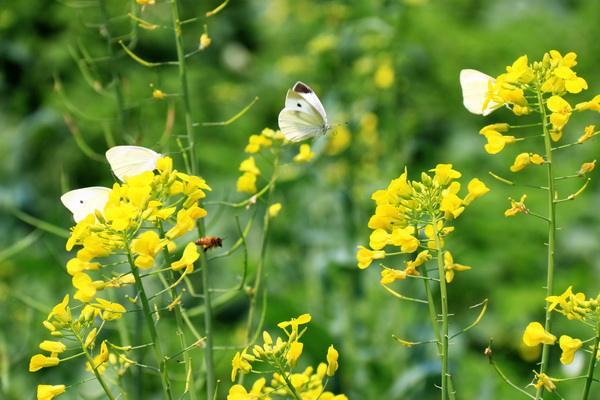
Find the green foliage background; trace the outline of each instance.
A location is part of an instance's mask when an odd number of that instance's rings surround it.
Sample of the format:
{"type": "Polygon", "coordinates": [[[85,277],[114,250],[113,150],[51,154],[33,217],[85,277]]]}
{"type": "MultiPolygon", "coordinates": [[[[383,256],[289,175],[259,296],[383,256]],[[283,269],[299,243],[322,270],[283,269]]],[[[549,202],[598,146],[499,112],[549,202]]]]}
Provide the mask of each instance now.
{"type": "MultiPolygon", "coordinates": [[[[509,196],[518,197],[523,192],[490,179],[488,170],[510,177],[508,167],[518,152],[528,150],[529,142],[512,146],[494,157],[483,153],[484,139],[476,133],[483,124],[515,120],[505,109],[486,119],[469,114],[462,106],[458,75],[462,68],[476,68],[495,76],[522,53],[538,60],[547,49],[578,53],[577,74],[586,78],[591,89],[577,99],[583,101],[600,91],[599,1],[357,0],[340,1],[276,0],[233,0],[219,15],[206,20],[213,46],[189,59],[190,87],[195,121],[227,120],[257,96],[261,99],[243,118],[226,127],[196,128],[199,172],[214,187],[210,199],[241,199],[235,192],[235,182],[247,137],[266,127],[276,128],[286,89],[298,79],[310,84],[321,97],[334,123],[347,122],[353,137],[349,148],[337,156],[323,156],[311,166],[284,175],[275,195],[284,207],[273,228],[267,264],[269,298],[266,326],[307,311],[314,315],[305,348],[306,361],[321,361],[330,342],[340,350],[341,368],[333,387],[353,399],[435,399],[439,366],[433,346],[405,349],[392,340],[392,334],[414,340],[431,338],[425,307],[396,301],[379,286],[377,268],[359,272],[354,261],[355,246],[368,242],[367,221],[373,209],[369,194],[400,174],[406,164],[414,176],[440,162],[453,163],[467,178],[480,177],[492,188],[491,193],[474,204],[459,221],[449,246],[459,261],[474,267],[450,285],[451,329],[456,330],[470,323],[477,313],[467,308],[489,297],[490,309],[480,325],[451,346],[451,362],[460,399],[507,399],[515,395],[491,370],[482,352],[492,336],[498,361],[514,381],[526,385],[535,366],[520,349],[520,337],[527,322],[543,318],[545,270],[545,224],[521,215],[509,220],[502,216],[509,196]],[[376,87],[373,78],[377,68],[387,61],[394,67],[395,83],[389,90],[376,87]],[[369,111],[379,118],[376,141],[361,135],[360,120],[369,111]]],[[[15,208],[67,229],[73,221],[57,199],[67,189],[112,183],[108,167],[102,160],[109,132],[117,144],[137,144],[158,148],[170,104],[176,104],[175,125],[165,150],[178,159],[175,137],[184,133],[183,117],[175,96],[163,101],[152,100],[150,83],[171,94],[178,88],[177,67],[145,68],[124,54],[115,43],[116,62],[78,63],[85,51],[93,58],[106,57],[107,46],[99,25],[102,17],[95,0],[29,1],[3,1],[0,10],[0,216],[0,397],[4,399],[33,398],[36,383],[71,383],[87,378],[83,368],[56,368],[28,374],[27,363],[45,334],[40,322],[70,288],[63,238],[41,232],[35,233],[10,210],[15,208]],[[113,76],[120,76],[126,109],[122,124],[116,119],[113,76]],[[75,140],[74,129],[89,148],[89,156],[83,155],[75,140]]],[[[595,178],[581,199],[560,206],[556,288],[562,291],[570,284],[592,296],[599,288],[599,188],[595,178]]],[[[242,343],[247,298],[242,294],[217,311],[218,346],[242,343]]],[[[150,61],[175,60],[172,31],[160,28],[153,31],[139,29],[135,53],[150,61]]],[[[598,140],[557,156],[559,172],[574,173],[582,162],[598,158],[598,140]]],[[[107,1],[112,36],[129,32],[131,1],[107,1]]],[[[215,286],[225,287],[240,269],[240,254],[213,265],[215,286]]],[[[209,233],[222,236],[231,244],[236,236],[233,216],[228,211],[217,221],[209,219],[209,233]]],[[[186,18],[196,17],[217,6],[219,1],[184,1],[181,6],[186,18]]],[[[160,3],[145,9],[143,18],[169,26],[169,4],[160,3]]],[[[232,351],[216,352],[221,389],[226,391],[232,351]]],[[[572,142],[582,133],[584,124],[598,122],[598,117],[587,114],[572,121],[566,135],[572,142]]],[[[188,52],[196,48],[203,24],[184,25],[184,38],[188,52]]],[[[65,394],[64,398],[94,398],[100,392],[90,383],[65,394]]],[[[413,281],[399,284],[400,292],[418,296],[422,289],[413,281]]],[[[556,332],[585,335],[557,317],[556,332]]],[[[544,198],[532,193],[530,207],[545,214],[544,198]]],[[[543,183],[543,171],[524,172],[519,178],[543,183]]],[[[559,385],[564,398],[574,398],[578,384],[559,385]]],[[[257,228],[250,243],[252,269],[258,255],[257,228]]],[[[149,382],[144,398],[158,398],[160,391],[149,382]]],[[[553,374],[560,375],[557,350],[552,351],[553,374]]],[[[565,196],[577,187],[575,182],[561,191],[565,196]]],[[[170,332],[168,319],[161,327],[164,337],[170,332]]],[[[191,354],[200,360],[201,349],[191,354]]]]}

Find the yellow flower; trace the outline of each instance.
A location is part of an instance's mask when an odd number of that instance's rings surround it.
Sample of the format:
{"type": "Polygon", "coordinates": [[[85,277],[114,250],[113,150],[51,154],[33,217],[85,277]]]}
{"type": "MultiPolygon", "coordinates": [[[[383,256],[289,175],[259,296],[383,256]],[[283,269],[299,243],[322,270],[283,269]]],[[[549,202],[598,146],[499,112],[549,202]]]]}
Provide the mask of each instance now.
{"type": "Polygon", "coordinates": [[[72,279],[72,283],[75,288],[78,289],[73,298],[85,303],[89,302],[93,300],[96,294],[97,289],[101,284],[103,282],[96,282],[92,281],[91,277],[85,273],[81,272],[74,275],[72,279]]]}
{"type": "Polygon", "coordinates": [[[167,242],[166,240],[162,240],[156,232],[152,230],[150,230],[141,234],[131,242],[131,250],[137,254],[134,263],[138,268],[143,269],[153,268],[156,255],[166,246],[167,242]]]}
{"type": "Polygon", "coordinates": [[[247,349],[245,349],[241,352],[237,352],[232,360],[232,367],[231,378],[232,382],[235,381],[238,371],[242,373],[247,373],[252,370],[252,366],[249,361],[253,361],[254,357],[247,354],[247,349]]]}
{"type": "Polygon", "coordinates": [[[176,225],[172,228],[166,233],[166,237],[171,240],[181,236],[194,229],[196,225],[196,220],[199,218],[204,218],[207,214],[206,210],[202,209],[195,204],[190,207],[186,209],[181,209],[177,214],[177,220],[176,225]]]}
{"type": "Polygon", "coordinates": [[[66,267],[67,272],[72,276],[79,272],[86,270],[97,270],[101,267],[100,263],[81,260],[78,258],[72,258],[67,262],[66,267]]]}
{"type": "Polygon", "coordinates": [[[516,215],[519,213],[525,213],[525,215],[529,211],[524,202],[526,201],[527,195],[523,194],[520,199],[519,201],[516,201],[511,198],[508,199],[511,201],[511,208],[507,209],[504,214],[507,217],[511,217],[516,215]]]}
{"type": "Polygon", "coordinates": [[[363,269],[369,267],[373,260],[381,259],[385,258],[385,252],[380,250],[379,251],[375,251],[368,249],[363,246],[358,246],[358,250],[356,256],[358,263],[358,268],[363,269]]]}
{"type": "Polygon", "coordinates": [[[286,354],[286,360],[288,365],[293,368],[296,364],[303,351],[303,343],[296,341],[295,341],[291,343],[289,348],[286,354]]]}
{"type": "Polygon", "coordinates": [[[514,136],[507,135],[503,135],[500,133],[504,128],[504,124],[493,124],[485,127],[480,130],[480,134],[486,137],[487,143],[484,147],[485,151],[489,154],[496,154],[502,151],[507,144],[515,143],[516,140],[514,136]],[[503,125],[499,128],[498,125],[503,125]]]}
{"type": "Polygon", "coordinates": [[[393,85],[395,77],[394,69],[389,61],[385,61],[384,63],[380,64],[375,72],[374,79],[375,86],[381,89],[388,89],[393,85]]]}
{"type": "Polygon", "coordinates": [[[550,121],[552,124],[554,133],[553,140],[558,141],[562,134],[562,130],[569,120],[572,112],[572,109],[569,103],[561,97],[557,95],[553,95],[548,99],[547,104],[548,109],[552,112],[550,116],[550,121]]]}
{"type": "Polygon", "coordinates": [[[406,271],[399,270],[388,268],[384,268],[381,272],[381,277],[380,282],[382,285],[386,285],[394,282],[397,280],[402,280],[406,279],[407,275],[406,271]]]}
{"type": "Polygon", "coordinates": [[[89,348],[94,342],[96,338],[97,332],[97,328],[93,328],[88,334],[84,342],[84,346],[85,348],[89,348]]]}
{"type": "Polygon", "coordinates": [[[455,219],[459,217],[464,210],[463,204],[463,200],[458,197],[457,194],[460,189],[460,183],[456,182],[452,182],[448,188],[442,191],[442,197],[439,209],[445,213],[445,217],[449,219],[455,219]]]}
{"type": "Polygon", "coordinates": [[[583,90],[588,88],[587,82],[582,78],[577,76],[575,72],[568,66],[563,65],[558,67],[553,71],[553,75],[561,80],[564,87],[569,93],[579,93],[583,90]]]}
{"type": "Polygon", "coordinates": [[[452,169],[452,164],[438,164],[435,168],[430,170],[430,172],[435,172],[435,179],[437,183],[443,186],[449,183],[451,180],[460,178],[462,176],[460,172],[452,169]]]}
{"type": "Polygon", "coordinates": [[[50,341],[46,340],[41,343],[40,342],[39,348],[42,350],[52,353],[53,356],[60,353],[64,352],[66,349],[66,345],[61,342],[55,341],[50,341]]]}
{"type": "Polygon", "coordinates": [[[336,128],[335,131],[331,134],[325,150],[326,154],[330,156],[334,156],[339,154],[346,150],[349,146],[352,138],[350,131],[345,125],[341,125],[336,128]]]}
{"type": "Polygon", "coordinates": [[[302,144],[300,146],[298,154],[293,158],[294,161],[300,163],[305,163],[310,161],[315,157],[315,153],[312,152],[309,144],[302,144]]]}
{"type": "Polygon", "coordinates": [[[58,365],[60,361],[59,358],[53,356],[49,357],[41,354],[35,354],[30,360],[29,368],[29,372],[35,372],[47,367],[52,367],[58,365]]]}
{"type": "Polygon", "coordinates": [[[212,42],[212,40],[208,35],[207,33],[202,33],[199,39],[199,49],[202,50],[203,50],[209,47],[212,42]]]}
{"type": "Polygon", "coordinates": [[[238,178],[236,185],[236,189],[238,192],[252,194],[256,193],[257,190],[256,185],[257,176],[254,174],[246,172],[238,178]]]}
{"type": "Polygon", "coordinates": [[[520,153],[515,159],[514,164],[509,168],[513,172],[518,172],[522,170],[527,166],[531,164],[540,165],[544,163],[544,159],[541,155],[533,153],[520,153]]]}
{"type": "Polygon", "coordinates": [[[578,349],[582,347],[583,343],[580,339],[573,338],[567,335],[562,335],[559,340],[559,344],[562,351],[561,357],[560,358],[560,362],[565,365],[569,364],[573,361],[575,353],[578,349]]]}
{"type": "Polygon", "coordinates": [[[533,386],[537,389],[544,387],[547,391],[551,392],[555,390],[556,389],[556,385],[554,384],[553,379],[544,373],[539,374],[535,371],[537,381],[533,386]]]}
{"type": "Polygon", "coordinates": [[[592,100],[586,102],[578,103],[575,107],[576,111],[581,111],[588,110],[600,112],[600,95],[596,95],[592,100]]]}
{"type": "Polygon", "coordinates": [[[553,310],[560,304],[561,308],[566,308],[567,304],[567,299],[571,297],[572,295],[572,286],[569,286],[565,291],[565,292],[560,295],[556,296],[555,295],[546,297],[546,302],[550,303],[548,307],[548,311],[552,311],[553,310]]]}
{"type": "Polygon", "coordinates": [[[595,168],[596,164],[596,160],[591,161],[593,162],[587,162],[582,164],[578,172],[578,175],[581,176],[593,171],[595,168]]]}
{"type": "Polygon", "coordinates": [[[251,156],[241,162],[239,169],[239,171],[246,173],[250,173],[256,175],[260,175],[260,171],[256,165],[255,160],[253,156],[251,156]]]}
{"type": "Polygon", "coordinates": [[[511,82],[525,83],[529,83],[535,78],[535,74],[528,64],[528,59],[527,55],[523,55],[516,60],[512,65],[506,68],[506,78],[511,82]]]}
{"type": "Polygon", "coordinates": [[[459,272],[469,270],[472,268],[470,266],[466,266],[461,264],[455,263],[452,255],[448,250],[444,254],[444,261],[445,279],[447,283],[451,283],[454,279],[455,271],[459,272]]]}
{"type": "Polygon", "coordinates": [[[406,261],[407,269],[414,269],[418,267],[432,259],[432,255],[430,254],[429,250],[424,250],[419,253],[413,261],[406,261]]]}
{"type": "Polygon", "coordinates": [[[96,306],[103,311],[101,317],[103,320],[108,321],[115,320],[121,318],[126,311],[125,307],[118,303],[108,301],[101,298],[96,298],[96,302],[97,302],[96,306]]]}
{"type": "Polygon", "coordinates": [[[415,252],[418,248],[419,244],[419,240],[413,236],[414,232],[414,227],[408,227],[404,228],[398,228],[394,229],[390,237],[390,242],[395,246],[399,246],[402,253],[411,253],[415,252]]]}
{"type": "Polygon", "coordinates": [[[588,140],[594,136],[595,130],[595,125],[589,125],[584,128],[584,134],[578,138],[577,143],[582,143],[588,140]]]}
{"type": "Polygon", "coordinates": [[[282,207],[281,203],[275,203],[271,205],[268,210],[268,214],[270,218],[274,218],[278,215],[282,208],[282,207]]]}
{"type": "Polygon", "coordinates": [[[291,326],[293,331],[297,331],[299,325],[301,325],[308,324],[312,319],[311,315],[307,313],[306,313],[299,316],[288,321],[284,321],[277,324],[278,328],[284,329],[288,327],[289,326],[291,326]]]}
{"type": "Polygon", "coordinates": [[[244,151],[247,153],[256,153],[263,149],[271,147],[272,141],[268,136],[264,134],[265,131],[263,130],[263,134],[259,135],[250,135],[248,143],[244,151]]]}
{"type": "Polygon", "coordinates": [[[189,242],[184,249],[181,259],[172,263],[171,268],[176,271],[178,270],[185,269],[187,273],[192,272],[194,268],[193,263],[199,258],[199,254],[197,251],[197,247],[194,242],[189,242]]]}
{"type": "Polygon", "coordinates": [[[93,358],[92,361],[86,364],[86,369],[89,371],[96,370],[100,373],[102,373],[104,369],[100,367],[109,359],[109,354],[107,345],[105,340],[101,344],[100,353],[93,358]]]}
{"type": "Polygon", "coordinates": [[[491,190],[485,185],[486,184],[477,178],[473,178],[468,184],[467,188],[468,192],[467,196],[464,198],[463,203],[465,205],[469,205],[473,201],[478,198],[483,196],[491,190]]]}
{"type": "Polygon", "coordinates": [[[66,323],[70,322],[72,318],[70,310],[68,306],[69,300],[69,295],[67,295],[63,298],[62,302],[54,306],[47,318],[48,321],[54,319],[61,323],[66,323]]]}
{"type": "Polygon", "coordinates": [[[153,5],[155,4],[155,0],[136,0],[136,3],[141,5],[144,6],[149,5],[153,5]]]}
{"type": "Polygon", "coordinates": [[[154,89],[152,92],[152,97],[157,100],[163,100],[165,97],[166,99],[166,94],[162,91],[159,89],[154,89]]]}
{"type": "Polygon", "coordinates": [[[331,377],[332,376],[334,375],[338,368],[338,360],[339,354],[337,350],[332,346],[334,345],[330,345],[328,349],[327,356],[327,376],[331,377]]]}
{"type": "Polygon", "coordinates": [[[231,387],[228,393],[227,400],[254,400],[269,399],[262,395],[262,390],[266,382],[266,378],[259,378],[252,386],[250,392],[247,392],[245,388],[241,385],[237,384],[231,387]]]}
{"type": "Polygon", "coordinates": [[[369,246],[375,250],[379,250],[383,248],[390,242],[391,236],[388,232],[383,229],[376,229],[371,233],[370,237],[369,246]]]}
{"type": "Polygon", "coordinates": [[[65,392],[65,385],[37,385],[37,400],[51,400],[55,397],[65,392]]]}
{"type": "Polygon", "coordinates": [[[553,345],[556,341],[556,336],[553,335],[545,330],[543,326],[538,322],[531,322],[526,328],[522,339],[524,344],[528,346],[535,346],[541,344],[553,345]]]}

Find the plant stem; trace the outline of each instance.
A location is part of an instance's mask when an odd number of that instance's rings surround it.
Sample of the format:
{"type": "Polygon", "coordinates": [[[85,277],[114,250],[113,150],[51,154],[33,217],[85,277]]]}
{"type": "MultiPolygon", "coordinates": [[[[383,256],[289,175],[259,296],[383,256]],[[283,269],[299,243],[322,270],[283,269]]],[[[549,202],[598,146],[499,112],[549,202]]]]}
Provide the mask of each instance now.
{"type": "Polygon", "coordinates": [[[134,277],[137,290],[138,290],[146,323],[150,333],[152,345],[158,365],[160,373],[161,381],[164,397],[170,400],[173,399],[168,373],[168,369],[166,364],[165,359],[154,323],[153,314],[150,308],[147,296],[137,268],[134,264],[129,244],[127,244],[128,251],[127,255],[131,271],[134,277]]]}
{"type": "MultiPolygon", "coordinates": [[[[196,400],[194,378],[191,358],[187,350],[186,340],[183,328],[184,323],[182,317],[182,306],[179,304],[174,307],[175,319],[177,329],[176,333],[179,338],[180,346],[182,351],[186,372],[186,379],[189,379],[189,396],[191,400],[196,400]]],[[[165,247],[163,250],[163,254],[167,265],[170,265],[171,259],[168,249],[165,247]]],[[[174,302],[178,295],[177,290],[174,286],[170,291],[171,300],[174,302]]],[[[161,237],[165,237],[165,235],[162,223],[159,223],[159,232],[161,237]]],[[[171,270],[170,273],[172,283],[176,281],[175,272],[171,270]]]]}
{"type": "MultiPolygon", "coordinates": [[[[437,318],[437,311],[434,300],[429,280],[424,278],[425,293],[426,291],[430,319],[436,340],[437,349],[440,354],[442,353],[442,344],[439,324],[437,318]]],[[[453,378],[449,377],[448,384],[448,395],[450,400],[456,399],[455,397],[452,379],[453,378]]],[[[422,272],[424,277],[427,278],[428,276],[427,268],[423,268],[422,272]]],[[[445,278],[441,277],[440,281],[445,278]]]]}
{"type": "MultiPolygon", "coordinates": [[[[554,290],[555,245],[556,233],[556,205],[554,201],[555,191],[555,183],[553,170],[552,151],[551,138],[548,130],[546,110],[544,104],[541,90],[538,83],[536,87],[543,130],[547,173],[548,197],[548,241],[546,297],[551,296],[554,290]]],[[[539,372],[541,374],[546,372],[549,356],[550,348],[548,344],[543,344],[542,357],[539,372]]],[[[545,330],[551,332],[552,313],[549,309],[548,302],[544,305],[546,310],[545,317],[545,330]]],[[[536,399],[541,399],[544,390],[542,385],[536,392],[536,399]]]]}
{"type": "MultiPolygon", "coordinates": [[[[201,272],[202,288],[202,293],[204,301],[205,311],[204,315],[205,329],[204,334],[206,338],[205,345],[205,352],[206,382],[207,400],[213,398],[214,394],[215,374],[214,368],[213,341],[212,310],[210,284],[208,266],[208,260],[204,251],[200,251],[199,256],[201,272]]],[[[199,237],[205,237],[205,230],[204,219],[199,220],[197,225],[199,237]]]]}
{"type": "MultiPolygon", "coordinates": [[[[270,229],[270,225],[269,208],[273,192],[274,192],[278,166],[279,162],[279,149],[278,149],[275,157],[270,187],[268,193],[267,192],[265,211],[263,218],[263,231],[260,257],[257,264],[256,277],[252,290],[247,323],[246,334],[246,346],[249,346],[253,340],[253,332],[252,328],[254,320],[254,316],[256,308],[256,304],[264,274],[264,267],[268,244],[268,237],[270,229]]],[[[256,331],[260,330],[260,326],[258,326],[256,331]]]]}
{"type": "Polygon", "coordinates": [[[442,400],[447,399],[449,391],[448,384],[449,377],[448,362],[448,313],[447,290],[445,276],[443,257],[443,252],[441,244],[440,235],[438,228],[438,217],[433,213],[431,214],[437,252],[437,259],[440,287],[440,297],[442,317],[441,338],[441,355],[440,353],[442,368],[442,400]]]}
{"type": "Polygon", "coordinates": [[[175,39],[177,54],[181,90],[184,107],[186,130],[189,152],[189,157],[191,169],[190,173],[195,175],[196,167],[195,143],[193,122],[192,118],[188,86],[185,54],[183,46],[182,35],[179,13],[179,0],[171,0],[172,5],[171,9],[172,21],[175,34],[175,39]]]}
{"type": "Polygon", "coordinates": [[[124,98],[121,85],[121,79],[120,74],[116,68],[118,64],[115,59],[113,47],[113,38],[110,32],[109,25],[109,17],[106,5],[106,0],[98,0],[105,35],[107,43],[107,50],[114,89],[117,108],[117,117],[120,129],[120,136],[121,140],[125,131],[125,115],[124,98]]]}
{"type": "Polygon", "coordinates": [[[592,353],[589,362],[587,376],[584,389],[582,396],[582,400],[587,400],[590,392],[593,380],[595,367],[597,362],[597,356],[600,344],[600,320],[596,330],[596,336],[592,353]]]}
{"type": "Polygon", "coordinates": [[[75,336],[79,342],[84,353],[88,361],[90,368],[93,372],[96,378],[100,384],[107,396],[111,400],[115,400],[115,398],[112,394],[106,383],[103,379],[101,374],[98,372],[97,368],[94,364],[93,359],[90,355],[81,337],[77,333],[73,332],[75,336]]]}

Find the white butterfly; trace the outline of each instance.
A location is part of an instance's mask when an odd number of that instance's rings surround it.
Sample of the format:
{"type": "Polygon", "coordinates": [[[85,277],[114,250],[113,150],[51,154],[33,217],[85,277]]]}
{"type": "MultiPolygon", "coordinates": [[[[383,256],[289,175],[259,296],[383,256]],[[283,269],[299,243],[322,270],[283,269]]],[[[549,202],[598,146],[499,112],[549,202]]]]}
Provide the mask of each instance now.
{"type": "Polygon", "coordinates": [[[164,156],[146,147],[134,146],[116,146],[107,150],[106,157],[114,174],[119,180],[124,181],[126,177],[138,175],[147,171],[153,171],[156,167],[157,161],[164,156]]]}
{"type": "Polygon", "coordinates": [[[489,87],[495,83],[495,79],[488,75],[476,70],[470,69],[464,69],[460,71],[460,82],[462,90],[463,100],[463,104],[468,111],[475,114],[486,116],[502,106],[503,104],[492,101],[489,101],[485,106],[489,87]]]}
{"type": "Polygon", "coordinates": [[[285,101],[285,105],[279,114],[278,121],[280,130],[289,141],[294,142],[298,142],[321,134],[325,134],[330,128],[325,110],[320,100],[311,88],[299,81],[294,84],[293,88],[288,90],[285,101]]]}
{"type": "Polygon", "coordinates": [[[95,210],[102,212],[109,198],[110,188],[104,187],[88,187],[70,191],[62,195],[60,199],[63,204],[68,210],[72,212],[75,222],[78,222],[82,220],[90,214],[95,212],[95,210]]]}

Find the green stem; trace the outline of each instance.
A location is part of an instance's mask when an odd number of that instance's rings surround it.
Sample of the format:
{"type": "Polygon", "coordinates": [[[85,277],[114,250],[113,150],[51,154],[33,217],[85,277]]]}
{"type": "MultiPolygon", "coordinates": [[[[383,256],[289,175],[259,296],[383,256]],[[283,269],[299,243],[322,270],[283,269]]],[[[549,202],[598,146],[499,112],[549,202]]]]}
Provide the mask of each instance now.
{"type": "MultiPolygon", "coordinates": [[[[176,333],[179,338],[180,346],[182,351],[186,372],[186,379],[189,379],[189,395],[191,400],[195,400],[196,399],[194,378],[191,358],[188,352],[188,348],[183,328],[184,324],[182,316],[182,306],[177,304],[174,308],[176,327],[176,333]]],[[[170,265],[171,259],[168,249],[165,247],[163,250],[163,254],[167,265],[170,265]]],[[[170,289],[171,301],[175,301],[178,295],[177,289],[174,287],[170,289]]],[[[165,237],[165,235],[162,223],[159,223],[159,232],[161,237],[165,237]]],[[[177,279],[174,271],[170,270],[171,282],[175,282],[177,279]]]]}
{"type": "Polygon", "coordinates": [[[113,48],[113,39],[109,27],[109,17],[106,5],[106,0],[98,0],[99,7],[107,43],[107,50],[111,72],[117,106],[117,117],[120,129],[121,139],[125,131],[125,115],[124,98],[121,85],[121,78],[117,68],[118,63],[116,61],[113,48]]]}
{"type": "MultiPolygon", "coordinates": [[[[178,65],[181,91],[184,107],[187,141],[188,141],[187,145],[189,149],[189,157],[191,169],[190,173],[195,175],[196,167],[195,144],[193,121],[191,111],[191,110],[187,77],[186,62],[182,38],[181,23],[179,15],[179,0],[171,0],[172,5],[171,9],[172,21],[175,34],[175,40],[177,52],[178,65]]],[[[210,395],[207,399],[211,399],[210,395]]]]}
{"type": "MultiPolygon", "coordinates": [[[[246,346],[250,346],[253,339],[253,329],[252,329],[257,300],[263,279],[264,271],[263,273],[264,267],[268,244],[268,237],[270,229],[270,225],[269,208],[273,192],[274,192],[278,166],[279,162],[279,150],[277,150],[273,167],[273,172],[269,190],[267,194],[266,201],[265,212],[263,218],[263,230],[261,250],[257,266],[255,282],[252,290],[247,323],[246,334],[246,346]]],[[[260,331],[260,325],[255,329],[260,331]]]]}
{"type": "Polygon", "coordinates": [[[127,244],[128,251],[127,255],[130,266],[130,268],[135,280],[136,289],[138,290],[143,312],[149,332],[151,337],[152,345],[159,368],[163,393],[165,398],[171,400],[173,399],[168,372],[168,370],[165,359],[154,323],[153,314],[151,310],[145,290],[137,268],[134,264],[129,244],[127,244]]]}
{"type": "Polygon", "coordinates": [[[600,320],[598,323],[596,334],[597,335],[594,343],[594,347],[589,362],[587,376],[584,389],[582,396],[582,400],[587,400],[590,392],[593,380],[595,367],[597,362],[597,356],[600,344],[600,320]]]}
{"type": "MultiPolygon", "coordinates": [[[[556,205],[554,201],[555,191],[555,183],[553,170],[552,151],[551,139],[546,122],[547,120],[546,110],[544,105],[542,93],[538,84],[537,89],[537,94],[543,129],[547,174],[548,195],[547,199],[548,205],[548,247],[546,297],[551,296],[554,291],[555,243],[556,237],[556,205]]],[[[542,355],[539,372],[541,374],[546,372],[548,364],[550,348],[549,344],[543,344],[542,355]]],[[[552,313],[549,309],[547,302],[545,306],[546,311],[545,316],[545,330],[551,332],[552,313]]],[[[543,394],[544,389],[542,385],[536,392],[535,399],[541,399],[543,394]]]]}
{"type": "Polygon", "coordinates": [[[83,340],[78,334],[73,331],[74,334],[81,346],[82,350],[85,355],[92,370],[96,378],[100,384],[107,396],[111,400],[115,400],[115,398],[112,394],[106,383],[103,379],[101,374],[98,371],[96,367],[93,362],[93,358],[90,355],[86,348],[83,340]]]}
{"type": "Polygon", "coordinates": [[[441,311],[442,323],[440,337],[441,335],[441,353],[440,353],[442,372],[442,400],[447,400],[449,391],[448,384],[449,378],[448,361],[448,345],[449,341],[448,328],[448,310],[447,291],[443,258],[443,251],[440,238],[440,233],[438,229],[438,217],[433,213],[431,214],[437,252],[437,259],[440,287],[440,293],[441,311]]]}
{"type": "MultiPolygon", "coordinates": [[[[436,345],[440,354],[442,353],[442,344],[439,324],[437,318],[437,311],[434,300],[429,279],[423,279],[425,290],[427,297],[428,306],[429,314],[430,319],[436,340],[436,345]]],[[[448,391],[449,399],[451,400],[455,399],[455,396],[452,378],[449,376],[448,385],[448,391]]],[[[423,277],[428,278],[428,273],[426,268],[423,268],[422,273],[423,273],[423,277]]],[[[440,281],[445,278],[441,277],[440,281]]]]}
{"type": "MultiPolygon", "coordinates": [[[[213,319],[212,312],[211,296],[209,276],[208,265],[208,260],[204,251],[199,251],[200,256],[199,256],[201,272],[202,288],[202,294],[204,301],[205,310],[204,314],[205,330],[204,335],[206,339],[205,344],[205,351],[206,383],[207,399],[212,399],[214,395],[214,388],[215,382],[213,334],[212,319],[213,319]]],[[[199,237],[205,237],[205,229],[204,220],[200,219],[197,226],[199,237]]]]}

